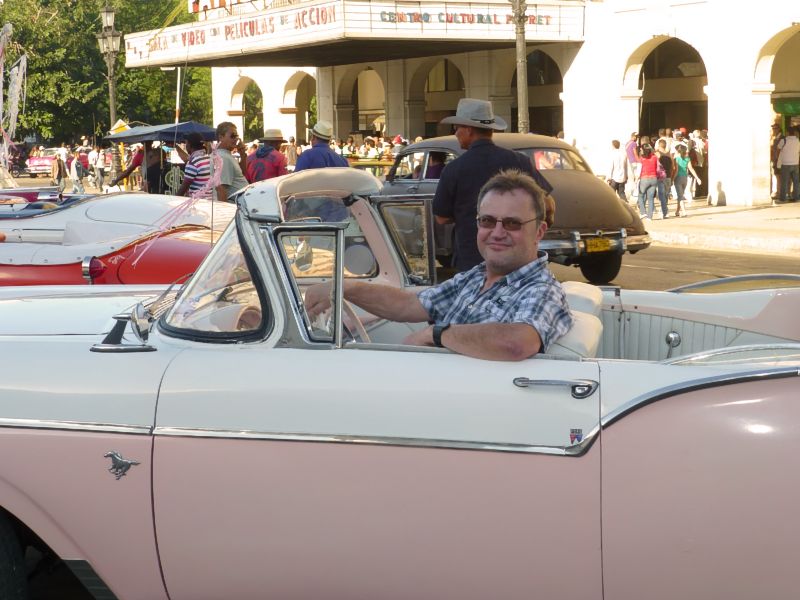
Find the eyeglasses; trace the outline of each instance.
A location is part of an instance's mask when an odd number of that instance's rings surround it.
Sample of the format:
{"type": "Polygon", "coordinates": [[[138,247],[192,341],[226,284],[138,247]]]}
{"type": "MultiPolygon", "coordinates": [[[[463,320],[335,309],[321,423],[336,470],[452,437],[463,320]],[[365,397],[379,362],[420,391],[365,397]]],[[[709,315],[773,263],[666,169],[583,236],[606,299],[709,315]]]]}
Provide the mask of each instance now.
{"type": "Polygon", "coordinates": [[[524,221],[511,217],[499,219],[489,215],[482,215],[477,218],[477,223],[480,228],[487,229],[494,229],[499,221],[501,222],[505,231],[519,231],[523,225],[534,221],[538,221],[539,219],[535,218],[524,221]]]}

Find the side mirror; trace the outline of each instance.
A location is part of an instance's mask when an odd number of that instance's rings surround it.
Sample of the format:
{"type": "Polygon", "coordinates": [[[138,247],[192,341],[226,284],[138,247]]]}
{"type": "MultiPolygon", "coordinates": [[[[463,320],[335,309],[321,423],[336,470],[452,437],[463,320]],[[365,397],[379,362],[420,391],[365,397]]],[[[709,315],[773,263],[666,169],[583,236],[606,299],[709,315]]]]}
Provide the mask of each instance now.
{"type": "Polygon", "coordinates": [[[152,313],[140,302],[132,310],[130,319],[132,331],[138,340],[143,344],[147,343],[151,326],[154,321],[152,313]]]}
{"type": "Polygon", "coordinates": [[[301,272],[306,272],[310,270],[313,265],[314,254],[312,245],[305,239],[302,238],[295,249],[295,254],[293,262],[294,266],[301,272]]]}

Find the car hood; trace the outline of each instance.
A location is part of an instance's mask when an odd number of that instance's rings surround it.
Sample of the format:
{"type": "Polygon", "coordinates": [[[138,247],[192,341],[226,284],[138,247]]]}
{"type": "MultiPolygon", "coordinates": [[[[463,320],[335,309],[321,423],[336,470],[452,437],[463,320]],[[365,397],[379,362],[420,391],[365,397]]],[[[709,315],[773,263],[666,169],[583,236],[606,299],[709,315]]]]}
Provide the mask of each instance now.
{"type": "Polygon", "coordinates": [[[627,228],[629,234],[645,234],[645,229],[637,214],[626,205],[607,184],[591,173],[571,171],[546,170],[541,173],[553,187],[552,195],[556,202],[555,223],[551,230],[565,229],[583,231],[605,230],[627,228]]]}
{"type": "Polygon", "coordinates": [[[136,304],[161,293],[167,286],[128,286],[62,286],[10,287],[0,289],[0,314],[4,315],[0,323],[0,336],[96,335],[104,334],[112,328],[114,323],[113,315],[128,311],[136,304]]]}

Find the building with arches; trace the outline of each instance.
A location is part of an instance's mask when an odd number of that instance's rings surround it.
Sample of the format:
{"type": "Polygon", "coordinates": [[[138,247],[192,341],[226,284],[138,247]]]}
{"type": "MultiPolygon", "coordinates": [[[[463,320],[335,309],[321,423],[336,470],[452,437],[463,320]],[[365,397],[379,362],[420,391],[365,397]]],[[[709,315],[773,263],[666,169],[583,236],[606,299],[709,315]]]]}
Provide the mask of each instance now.
{"type": "MultiPolygon", "coordinates": [[[[800,123],[800,74],[791,61],[800,51],[800,5],[782,0],[765,0],[758,11],[747,11],[724,0],[699,0],[681,3],[668,0],[553,0],[528,7],[526,30],[531,131],[552,135],[562,130],[566,139],[577,146],[599,174],[604,173],[611,139],[627,140],[631,132],[651,133],[663,127],[709,130],[708,175],[710,201],[738,205],[770,203],[770,125],[777,121],[786,127],[800,123]]],[[[492,99],[496,113],[516,128],[516,60],[510,4],[504,0],[455,5],[427,0],[407,5],[365,0],[248,0],[206,0],[195,23],[125,36],[127,67],[211,64],[214,121],[231,120],[242,126],[246,110],[243,101],[248,85],[256,84],[261,92],[264,127],[280,127],[286,135],[306,140],[310,119],[331,120],[337,136],[375,130],[412,137],[447,133],[437,123],[454,112],[460,97],[492,99]]]]}

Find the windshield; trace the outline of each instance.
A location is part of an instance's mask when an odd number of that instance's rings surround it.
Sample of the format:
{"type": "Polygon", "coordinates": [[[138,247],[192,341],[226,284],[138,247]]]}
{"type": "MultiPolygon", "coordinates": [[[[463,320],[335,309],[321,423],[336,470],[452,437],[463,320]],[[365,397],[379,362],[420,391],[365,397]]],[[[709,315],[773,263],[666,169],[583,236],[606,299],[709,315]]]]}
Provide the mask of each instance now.
{"type": "Polygon", "coordinates": [[[261,329],[265,318],[265,313],[237,236],[236,226],[231,225],[183,291],[176,303],[165,319],[165,324],[170,328],[201,335],[207,334],[217,338],[221,334],[245,335],[261,329]]]}

